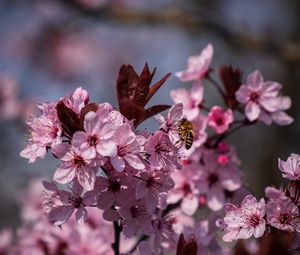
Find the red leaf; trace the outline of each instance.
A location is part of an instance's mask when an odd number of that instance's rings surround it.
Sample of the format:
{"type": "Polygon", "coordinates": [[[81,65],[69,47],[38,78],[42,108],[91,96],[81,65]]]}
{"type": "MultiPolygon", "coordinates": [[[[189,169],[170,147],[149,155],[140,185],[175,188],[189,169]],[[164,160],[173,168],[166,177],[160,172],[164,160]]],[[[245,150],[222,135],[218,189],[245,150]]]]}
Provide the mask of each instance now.
{"type": "Polygon", "coordinates": [[[182,254],[182,250],[186,241],[185,242],[184,236],[185,235],[181,234],[178,241],[177,246],[176,255],[180,255],[182,254]]]}
{"type": "Polygon", "coordinates": [[[171,74],[172,73],[168,73],[168,74],[164,76],[161,80],[156,83],[149,89],[149,94],[148,92],[147,97],[145,103],[146,104],[157,91],[165,82],[169,77],[171,74]]]}
{"type": "Polygon", "coordinates": [[[138,85],[136,88],[134,99],[134,101],[143,105],[145,105],[146,98],[149,91],[150,84],[152,80],[152,79],[147,63],[146,63],[139,77],[138,85]]]}
{"type": "Polygon", "coordinates": [[[119,102],[125,99],[134,99],[136,88],[138,85],[138,81],[139,77],[131,65],[124,65],[120,67],[119,75],[117,81],[117,92],[118,100],[119,102]]]}
{"type": "Polygon", "coordinates": [[[59,120],[60,120],[64,133],[67,137],[71,138],[75,132],[76,132],[83,129],[81,128],[80,124],[80,121],[78,115],[71,109],[64,104],[63,101],[59,101],[61,102],[58,102],[56,108],[59,120]]]}
{"type": "Polygon", "coordinates": [[[229,108],[235,108],[238,103],[236,100],[235,96],[235,92],[238,90],[242,83],[241,79],[242,77],[242,73],[239,68],[234,70],[231,65],[222,65],[220,69],[220,77],[224,85],[226,92],[226,103],[229,108]]]}
{"type": "Polygon", "coordinates": [[[121,113],[129,120],[135,120],[134,122],[135,124],[140,123],[140,122],[144,117],[145,111],[144,106],[136,103],[130,100],[124,100],[120,102],[120,104],[119,108],[121,113]]]}
{"type": "Polygon", "coordinates": [[[192,237],[190,240],[186,241],[184,238],[183,234],[181,234],[179,238],[177,246],[177,250],[176,255],[197,255],[198,246],[195,240],[192,237]]]}

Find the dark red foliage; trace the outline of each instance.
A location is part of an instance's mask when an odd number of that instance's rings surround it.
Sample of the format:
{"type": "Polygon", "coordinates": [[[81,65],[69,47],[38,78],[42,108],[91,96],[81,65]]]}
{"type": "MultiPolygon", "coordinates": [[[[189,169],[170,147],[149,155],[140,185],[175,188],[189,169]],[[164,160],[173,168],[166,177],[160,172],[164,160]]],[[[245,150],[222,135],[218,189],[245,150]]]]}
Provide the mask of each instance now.
{"type": "Polygon", "coordinates": [[[61,102],[58,102],[56,108],[59,120],[60,120],[64,133],[65,136],[71,138],[75,132],[82,130],[82,128],[80,124],[80,117],[71,109],[65,105],[63,101],[59,101],[61,102]]]}
{"type": "Polygon", "coordinates": [[[169,108],[171,106],[165,105],[156,105],[149,108],[145,110],[145,106],[151,98],[164,83],[170,75],[170,73],[166,75],[160,80],[156,83],[150,87],[153,77],[155,73],[156,69],[154,69],[151,73],[148,67],[147,62],[139,76],[131,65],[125,65],[121,66],[118,77],[117,82],[117,93],[120,111],[126,118],[130,120],[134,120],[135,127],[136,126],[146,119],[156,114],[169,108]]]}
{"type": "Polygon", "coordinates": [[[226,96],[225,100],[228,107],[232,109],[234,109],[238,104],[238,103],[235,98],[235,92],[238,90],[242,83],[242,74],[241,70],[237,68],[237,69],[234,70],[231,65],[224,65],[220,67],[220,78],[222,81],[226,92],[226,96]]]}
{"type": "Polygon", "coordinates": [[[195,240],[193,239],[189,239],[191,240],[186,241],[183,235],[184,234],[181,234],[178,241],[176,255],[195,255],[197,254],[198,246],[195,240]]]}

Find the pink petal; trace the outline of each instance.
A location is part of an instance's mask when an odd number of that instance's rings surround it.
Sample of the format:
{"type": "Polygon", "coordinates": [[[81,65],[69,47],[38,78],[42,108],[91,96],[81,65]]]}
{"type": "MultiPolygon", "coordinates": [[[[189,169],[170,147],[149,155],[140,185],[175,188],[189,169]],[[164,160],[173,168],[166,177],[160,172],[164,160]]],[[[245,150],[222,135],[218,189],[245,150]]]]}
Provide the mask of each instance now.
{"type": "Polygon", "coordinates": [[[116,221],[120,219],[120,217],[117,211],[112,209],[107,209],[109,210],[105,210],[103,213],[103,218],[106,220],[111,222],[116,221]]]}
{"type": "Polygon", "coordinates": [[[117,155],[117,150],[116,143],[112,141],[106,140],[107,141],[102,141],[98,143],[96,148],[98,153],[103,156],[114,157],[117,155]]]}
{"type": "Polygon", "coordinates": [[[255,71],[248,75],[247,80],[247,85],[248,85],[254,88],[257,88],[262,85],[263,81],[263,78],[261,72],[259,70],[255,70],[255,71]]]}
{"type": "Polygon", "coordinates": [[[128,164],[129,165],[135,169],[137,170],[141,170],[145,169],[145,166],[137,155],[132,154],[128,154],[124,156],[124,158],[128,164]]]}
{"type": "Polygon", "coordinates": [[[71,216],[74,210],[75,209],[71,206],[60,206],[52,209],[47,216],[48,216],[49,221],[55,224],[56,225],[61,225],[68,220],[71,216]]]}
{"type": "Polygon", "coordinates": [[[112,191],[106,191],[102,193],[101,192],[98,198],[98,202],[97,204],[98,208],[106,210],[107,209],[111,208],[115,201],[115,197],[112,191]]]}
{"type": "Polygon", "coordinates": [[[88,191],[93,190],[95,182],[95,174],[93,170],[93,169],[86,167],[82,167],[84,168],[78,169],[76,170],[76,174],[78,181],[82,187],[86,189],[88,191]]]}
{"type": "Polygon", "coordinates": [[[125,162],[122,157],[118,156],[110,158],[111,163],[115,170],[119,172],[122,172],[124,170],[125,166],[125,162]]]}
{"type": "Polygon", "coordinates": [[[87,210],[82,206],[80,206],[77,210],[75,214],[76,220],[77,222],[82,224],[83,223],[86,221],[87,217],[87,210]]]}
{"type": "Polygon", "coordinates": [[[248,102],[245,108],[245,114],[250,121],[253,121],[258,119],[260,112],[260,108],[258,104],[253,102],[248,102]]]}
{"type": "Polygon", "coordinates": [[[225,201],[225,199],[223,191],[219,188],[212,188],[208,191],[207,196],[207,203],[208,207],[214,211],[217,211],[223,208],[225,201]]]}
{"type": "Polygon", "coordinates": [[[54,174],[54,175],[53,179],[59,183],[64,184],[71,182],[74,178],[76,173],[76,171],[75,167],[71,166],[68,167],[63,164],[61,164],[56,170],[54,174]]]}

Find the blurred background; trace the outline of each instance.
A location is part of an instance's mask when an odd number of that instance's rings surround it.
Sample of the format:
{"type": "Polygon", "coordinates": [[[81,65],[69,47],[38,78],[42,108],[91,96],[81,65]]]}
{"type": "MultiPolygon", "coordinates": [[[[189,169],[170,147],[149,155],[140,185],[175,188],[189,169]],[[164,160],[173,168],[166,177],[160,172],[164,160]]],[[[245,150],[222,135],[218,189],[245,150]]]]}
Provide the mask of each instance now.
{"type": "MultiPolygon", "coordinates": [[[[51,176],[58,162],[50,156],[33,164],[28,165],[26,160],[19,157],[19,153],[25,145],[26,138],[24,121],[34,111],[36,102],[55,100],[80,86],[88,90],[92,101],[102,102],[106,101],[116,105],[115,83],[119,67],[125,63],[132,64],[139,73],[146,61],[151,68],[158,67],[156,80],[167,73],[185,69],[187,56],[198,54],[207,43],[211,42],[215,49],[212,67],[217,71],[221,64],[230,64],[243,70],[245,76],[255,69],[260,69],[266,80],[276,80],[284,85],[284,94],[292,96],[293,106],[289,112],[296,120],[291,126],[283,127],[258,125],[247,128],[233,135],[230,140],[236,147],[242,163],[241,168],[244,173],[246,185],[258,195],[262,195],[265,185],[280,185],[281,180],[277,167],[277,158],[286,159],[291,152],[300,152],[300,68],[300,1],[294,0],[127,0],[0,0],[0,200],[0,227],[19,225],[18,203],[15,198],[34,176],[51,176]]],[[[172,76],[151,103],[171,103],[169,93],[171,89],[191,85],[186,83],[180,83],[176,77],[172,76]]],[[[220,97],[208,87],[206,96],[210,105],[221,104],[220,97]]],[[[152,130],[157,125],[151,120],[142,127],[152,130]]]]}

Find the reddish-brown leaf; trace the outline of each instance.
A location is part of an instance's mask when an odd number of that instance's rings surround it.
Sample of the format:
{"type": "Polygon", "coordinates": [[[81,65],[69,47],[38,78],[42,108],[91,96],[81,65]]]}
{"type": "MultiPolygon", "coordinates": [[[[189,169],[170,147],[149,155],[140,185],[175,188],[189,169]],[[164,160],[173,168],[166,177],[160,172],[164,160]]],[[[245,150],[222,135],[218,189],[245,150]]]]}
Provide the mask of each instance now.
{"type": "Polygon", "coordinates": [[[133,100],[135,95],[136,89],[138,85],[139,79],[139,77],[131,65],[124,65],[120,67],[119,75],[117,81],[117,92],[118,100],[119,102],[125,99],[129,99],[133,100]]]}
{"type": "Polygon", "coordinates": [[[198,246],[196,242],[193,238],[187,241],[184,238],[183,234],[181,234],[178,241],[176,255],[197,255],[198,246]]]}
{"type": "Polygon", "coordinates": [[[220,69],[220,78],[222,81],[224,85],[226,92],[226,103],[228,107],[233,108],[238,104],[235,97],[235,92],[238,90],[242,83],[241,78],[242,80],[242,73],[240,69],[236,69],[234,70],[231,65],[222,65],[220,69]]]}
{"type": "Polygon", "coordinates": [[[145,112],[144,106],[136,103],[130,100],[124,100],[120,102],[119,109],[122,114],[129,120],[135,120],[134,122],[135,124],[140,123],[141,120],[143,119],[145,112]]]}
{"type": "Polygon", "coordinates": [[[97,103],[90,103],[86,105],[81,109],[80,116],[80,125],[81,129],[85,129],[83,128],[84,126],[84,119],[86,114],[91,111],[96,112],[98,110],[99,106],[97,103]]]}
{"type": "Polygon", "coordinates": [[[146,63],[139,77],[138,84],[138,85],[136,88],[134,99],[134,101],[140,104],[145,105],[146,98],[149,91],[149,89],[152,79],[151,74],[148,67],[147,63],[146,63]]]}
{"type": "Polygon", "coordinates": [[[182,251],[186,241],[185,242],[184,236],[185,235],[181,234],[178,241],[177,246],[176,255],[181,255],[182,253],[182,251]]]}
{"type": "Polygon", "coordinates": [[[146,106],[147,103],[151,98],[157,91],[165,82],[169,77],[172,74],[170,73],[169,73],[166,75],[160,80],[151,87],[150,86],[149,93],[147,95],[145,103],[146,106]]]}
{"type": "Polygon", "coordinates": [[[64,104],[63,101],[59,101],[56,107],[56,108],[59,120],[60,120],[64,133],[67,137],[71,138],[75,132],[76,132],[83,129],[81,128],[80,124],[80,121],[78,115],[71,109],[64,104]]]}

